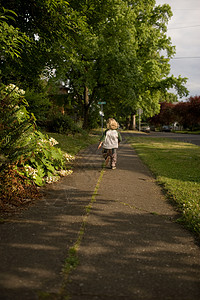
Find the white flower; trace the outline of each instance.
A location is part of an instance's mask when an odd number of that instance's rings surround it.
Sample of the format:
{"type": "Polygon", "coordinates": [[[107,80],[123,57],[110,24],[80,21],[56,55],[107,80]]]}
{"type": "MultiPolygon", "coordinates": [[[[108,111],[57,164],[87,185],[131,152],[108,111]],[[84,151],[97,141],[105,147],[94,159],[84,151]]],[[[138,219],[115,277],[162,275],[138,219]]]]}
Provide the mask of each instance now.
{"type": "Polygon", "coordinates": [[[71,175],[73,172],[72,170],[62,170],[58,171],[58,173],[59,175],[64,177],[65,176],[71,175]]]}
{"type": "Polygon", "coordinates": [[[46,183],[51,183],[55,182],[59,180],[59,177],[57,176],[50,176],[46,178],[46,183]]]}
{"type": "Polygon", "coordinates": [[[47,143],[48,141],[44,139],[41,139],[42,144],[43,143],[47,143]]]}
{"type": "Polygon", "coordinates": [[[42,139],[40,139],[37,143],[38,145],[42,147],[44,143],[48,143],[48,140],[42,139]]]}
{"type": "Polygon", "coordinates": [[[50,146],[55,146],[53,145],[59,144],[58,141],[57,141],[53,138],[51,137],[49,140],[50,146]]]}
{"type": "Polygon", "coordinates": [[[12,90],[17,86],[13,84],[9,84],[8,87],[7,85],[5,89],[11,91],[12,90]]]}
{"type": "Polygon", "coordinates": [[[38,171],[39,170],[35,169],[28,165],[27,166],[26,164],[25,169],[29,176],[31,176],[35,179],[37,175],[38,171]]]}
{"type": "Polygon", "coordinates": [[[22,89],[21,89],[17,92],[21,95],[24,95],[25,93],[26,92],[22,89]]]}
{"type": "Polygon", "coordinates": [[[20,88],[18,87],[14,84],[8,84],[10,85],[6,86],[5,90],[11,92],[12,91],[16,94],[20,95],[24,95],[25,93],[26,92],[22,89],[18,89],[20,88]]]}
{"type": "Polygon", "coordinates": [[[63,155],[65,160],[68,162],[76,159],[75,158],[75,157],[67,153],[66,153],[63,155]]]}

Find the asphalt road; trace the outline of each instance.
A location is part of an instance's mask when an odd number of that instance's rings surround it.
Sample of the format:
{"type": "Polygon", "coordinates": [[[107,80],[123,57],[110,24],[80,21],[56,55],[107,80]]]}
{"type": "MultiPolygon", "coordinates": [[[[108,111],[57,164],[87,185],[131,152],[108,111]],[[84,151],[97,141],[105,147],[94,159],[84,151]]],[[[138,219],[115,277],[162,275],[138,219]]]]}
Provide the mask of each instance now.
{"type": "Polygon", "coordinates": [[[200,134],[196,135],[197,134],[183,134],[179,133],[165,132],[153,132],[153,131],[148,134],[148,135],[152,137],[162,137],[175,139],[184,142],[186,142],[194,144],[200,146],[200,134]]]}

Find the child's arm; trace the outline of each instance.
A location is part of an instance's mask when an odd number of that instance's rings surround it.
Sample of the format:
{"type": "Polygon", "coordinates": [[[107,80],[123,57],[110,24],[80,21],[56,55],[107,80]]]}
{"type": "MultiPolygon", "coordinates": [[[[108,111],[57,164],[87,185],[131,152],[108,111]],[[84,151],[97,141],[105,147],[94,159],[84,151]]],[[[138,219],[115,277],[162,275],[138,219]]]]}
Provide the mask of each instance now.
{"type": "Polygon", "coordinates": [[[100,149],[103,143],[102,140],[99,144],[98,149],[100,149]]]}
{"type": "Polygon", "coordinates": [[[118,131],[118,143],[122,142],[122,137],[120,133],[118,131]]]}
{"type": "Polygon", "coordinates": [[[105,139],[106,134],[107,130],[105,130],[100,140],[100,142],[98,148],[99,149],[100,149],[103,143],[103,142],[105,139]]]}

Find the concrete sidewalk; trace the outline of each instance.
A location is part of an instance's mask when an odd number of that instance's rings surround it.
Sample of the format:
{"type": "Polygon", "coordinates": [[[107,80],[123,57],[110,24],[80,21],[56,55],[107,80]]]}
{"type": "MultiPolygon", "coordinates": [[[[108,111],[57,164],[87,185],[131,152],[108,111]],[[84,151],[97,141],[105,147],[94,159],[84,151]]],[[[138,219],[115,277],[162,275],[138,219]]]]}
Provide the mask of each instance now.
{"type": "Polygon", "coordinates": [[[71,282],[68,286],[72,300],[109,299],[146,299],[167,299],[194,300],[200,298],[200,254],[199,247],[195,245],[193,237],[179,225],[174,222],[176,214],[171,205],[167,203],[160,189],[155,183],[153,178],[147,168],[143,165],[129,145],[124,144],[120,146],[117,170],[106,170],[101,183],[94,207],[88,219],[88,224],[84,239],[79,250],[80,264],[76,270],[70,277],[71,282]]]}
{"type": "Polygon", "coordinates": [[[195,300],[200,298],[200,250],[192,235],[175,222],[177,216],[173,208],[164,197],[151,174],[137,156],[132,148],[124,142],[120,146],[118,153],[118,164],[116,170],[105,169],[101,170],[102,157],[95,146],[90,147],[77,162],[74,174],[58,183],[48,187],[45,191],[45,198],[35,206],[10,222],[1,225],[1,245],[2,249],[0,270],[1,276],[0,299],[61,299],[84,300],[116,300],[120,299],[133,300],[167,300],[171,299],[182,300],[195,300]],[[61,271],[69,250],[77,241],[84,218],[86,225],[78,250],[79,264],[69,275],[66,282],[61,271]],[[89,205],[93,208],[86,214],[85,207],[89,205]]]}

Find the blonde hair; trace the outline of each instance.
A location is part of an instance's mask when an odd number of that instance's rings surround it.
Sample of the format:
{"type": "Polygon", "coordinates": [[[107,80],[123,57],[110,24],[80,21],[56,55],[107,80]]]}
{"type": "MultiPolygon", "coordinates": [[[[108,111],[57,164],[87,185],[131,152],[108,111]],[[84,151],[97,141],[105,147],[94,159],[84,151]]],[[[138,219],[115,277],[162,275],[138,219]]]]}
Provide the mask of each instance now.
{"type": "Polygon", "coordinates": [[[115,119],[111,118],[110,117],[107,121],[107,128],[109,129],[113,129],[114,130],[118,129],[119,125],[115,119]]]}

